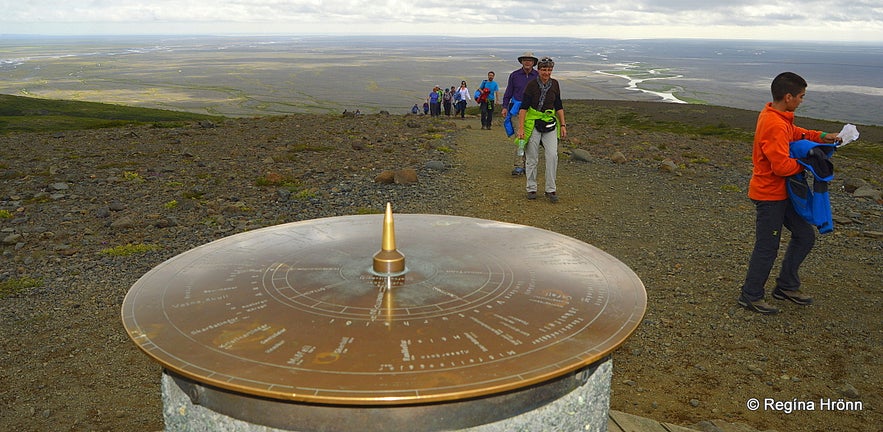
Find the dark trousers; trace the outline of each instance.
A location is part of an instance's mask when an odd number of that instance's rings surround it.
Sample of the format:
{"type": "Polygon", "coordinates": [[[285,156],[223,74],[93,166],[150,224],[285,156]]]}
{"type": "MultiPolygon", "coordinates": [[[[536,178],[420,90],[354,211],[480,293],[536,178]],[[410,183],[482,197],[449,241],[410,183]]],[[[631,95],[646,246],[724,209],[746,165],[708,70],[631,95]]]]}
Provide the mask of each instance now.
{"type": "Polygon", "coordinates": [[[451,115],[452,103],[449,101],[443,102],[444,112],[446,116],[450,116],[451,115]]]}
{"type": "Polygon", "coordinates": [[[798,271],[800,266],[811,250],[815,241],[815,233],[813,227],[794,210],[789,199],[779,201],[754,201],[756,208],[756,234],[754,248],[750,259],[745,282],[741,290],[746,300],[755,301],[764,298],[764,287],[768,279],[778,253],[783,225],[791,232],[791,238],[784,256],[779,276],[776,280],[777,286],[784,290],[797,290],[800,286],[798,271]]]}
{"type": "Polygon", "coordinates": [[[482,126],[490,127],[492,123],[492,119],[494,111],[494,105],[493,101],[485,101],[480,103],[481,122],[482,126]]]}
{"type": "Polygon", "coordinates": [[[457,103],[457,108],[459,115],[460,113],[461,118],[465,118],[465,114],[466,106],[467,104],[465,100],[462,100],[457,103]]]}

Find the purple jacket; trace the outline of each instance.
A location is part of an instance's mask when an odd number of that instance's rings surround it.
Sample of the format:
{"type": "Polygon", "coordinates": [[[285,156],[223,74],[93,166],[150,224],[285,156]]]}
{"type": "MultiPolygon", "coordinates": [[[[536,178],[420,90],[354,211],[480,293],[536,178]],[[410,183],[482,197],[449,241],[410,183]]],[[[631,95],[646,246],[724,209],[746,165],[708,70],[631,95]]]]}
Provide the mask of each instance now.
{"type": "Polygon", "coordinates": [[[530,74],[525,74],[522,67],[518,69],[512,72],[509,76],[507,85],[502,102],[504,108],[508,108],[510,103],[511,99],[522,100],[523,94],[528,82],[535,80],[538,76],[538,71],[535,69],[531,69],[530,74]]]}

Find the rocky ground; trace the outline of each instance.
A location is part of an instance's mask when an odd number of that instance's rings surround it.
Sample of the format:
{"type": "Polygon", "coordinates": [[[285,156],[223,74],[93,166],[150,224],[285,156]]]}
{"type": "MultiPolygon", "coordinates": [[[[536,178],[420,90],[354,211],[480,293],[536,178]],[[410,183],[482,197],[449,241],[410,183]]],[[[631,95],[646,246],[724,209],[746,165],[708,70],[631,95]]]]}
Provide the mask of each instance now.
{"type": "MultiPolygon", "coordinates": [[[[834,156],[838,172],[831,194],[837,226],[835,232],[820,237],[802,272],[806,290],[817,298],[814,306],[802,307],[773,300],[784,312],[770,318],[745,311],[734,303],[752,245],[753,207],[744,194],[750,174],[750,141],[635,127],[634,119],[752,128],[756,113],[713,107],[651,103],[575,102],[568,104],[569,139],[562,144],[558,178],[560,203],[524,200],[524,179],[510,176],[512,146],[500,128],[481,130],[477,119],[453,120],[406,116],[292,116],[195,124],[177,128],[134,127],[108,130],[2,136],[0,148],[0,287],[0,430],[162,430],[159,370],[127,337],[120,320],[120,307],[127,290],[139,277],[164,260],[208,241],[259,227],[320,217],[378,212],[390,201],[398,213],[433,213],[480,217],[534,226],[576,237],[618,257],[639,275],[647,288],[649,308],[639,330],[615,353],[612,408],[667,422],[708,428],[712,424],[745,424],[747,429],[787,431],[881,430],[883,331],[879,317],[883,271],[883,205],[873,193],[883,188],[880,163],[843,151],[834,156]],[[750,398],[768,399],[800,409],[747,409],[750,398]],[[399,170],[399,183],[376,182],[383,171],[399,170]],[[831,409],[821,409],[822,400],[835,401],[831,409]]],[[[883,133],[879,128],[860,128],[871,152],[880,155],[883,133]]],[[[835,131],[841,126],[807,120],[804,125],[835,131]]]]}

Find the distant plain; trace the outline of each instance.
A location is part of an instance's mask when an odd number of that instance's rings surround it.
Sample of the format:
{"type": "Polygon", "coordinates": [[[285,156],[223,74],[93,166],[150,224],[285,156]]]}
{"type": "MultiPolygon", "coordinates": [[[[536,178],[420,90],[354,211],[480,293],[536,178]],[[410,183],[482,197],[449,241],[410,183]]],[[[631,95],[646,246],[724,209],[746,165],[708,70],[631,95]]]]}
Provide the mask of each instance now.
{"type": "Polygon", "coordinates": [[[526,51],[554,57],[557,63],[553,76],[561,82],[566,99],[627,100],[634,101],[662,100],[667,94],[685,102],[757,110],[769,99],[769,78],[778,71],[795,68],[810,80],[810,93],[799,113],[808,117],[864,124],[881,124],[879,113],[883,108],[883,66],[879,49],[854,49],[845,53],[825,54],[833,47],[821,47],[793,54],[806,63],[798,63],[782,54],[791,52],[791,46],[736,44],[732,42],[663,42],[565,39],[459,38],[422,36],[411,38],[278,37],[274,38],[175,37],[67,38],[4,38],[0,43],[0,93],[35,97],[112,103],[238,117],[300,113],[332,113],[357,109],[365,113],[382,111],[405,113],[415,104],[421,105],[434,85],[449,87],[466,80],[473,91],[490,70],[495,71],[503,92],[508,74],[519,67],[516,58],[526,51]],[[832,56],[831,62],[852,64],[830,65],[818,64],[817,57],[832,56]]]}

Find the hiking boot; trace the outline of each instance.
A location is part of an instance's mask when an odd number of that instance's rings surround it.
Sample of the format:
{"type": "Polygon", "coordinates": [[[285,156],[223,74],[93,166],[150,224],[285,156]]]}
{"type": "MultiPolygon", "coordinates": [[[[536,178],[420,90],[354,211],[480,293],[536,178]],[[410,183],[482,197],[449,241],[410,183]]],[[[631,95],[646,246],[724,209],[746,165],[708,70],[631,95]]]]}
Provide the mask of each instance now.
{"type": "Polygon", "coordinates": [[[750,301],[746,300],[743,296],[740,296],[738,300],[738,304],[743,307],[751,311],[766,315],[770,315],[777,314],[780,310],[772,306],[767,303],[762,299],[754,301],[750,301]]]}
{"type": "Polygon", "coordinates": [[[545,195],[549,200],[552,203],[556,203],[558,202],[558,198],[557,193],[553,191],[554,192],[546,192],[545,195]]]}
{"type": "Polygon", "coordinates": [[[530,191],[529,193],[528,191],[526,196],[528,200],[535,200],[537,197],[537,192],[535,191],[530,191]]]}
{"type": "Polygon", "coordinates": [[[796,304],[801,305],[809,305],[813,303],[813,299],[809,296],[804,294],[799,290],[786,290],[776,287],[772,293],[772,297],[779,300],[788,300],[796,304]]]}
{"type": "Polygon", "coordinates": [[[526,174],[524,168],[520,167],[515,167],[512,172],[512,176],[518,176],[526,174]]]}

